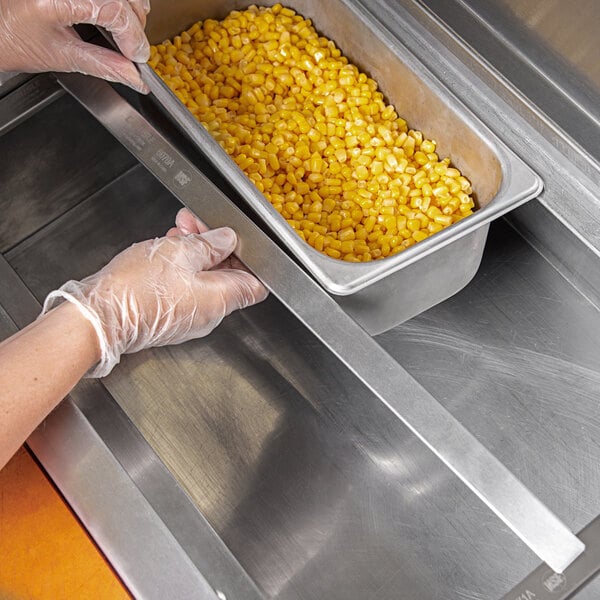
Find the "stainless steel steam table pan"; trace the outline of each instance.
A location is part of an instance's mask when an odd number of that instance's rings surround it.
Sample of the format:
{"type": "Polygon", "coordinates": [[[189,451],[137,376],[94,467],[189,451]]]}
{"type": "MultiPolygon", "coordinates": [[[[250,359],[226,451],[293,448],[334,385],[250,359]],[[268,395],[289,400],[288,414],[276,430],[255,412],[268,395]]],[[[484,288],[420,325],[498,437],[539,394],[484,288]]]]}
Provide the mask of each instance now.
{"type": "MultiPolygon", "coordinates": [[[[328,291],[349,315],[373,335],[387,330],[435,305],[462,289],[476,273],[481,260],[489,226],[491,221],[537,195],[542,189],[541,179],[445,88],[410,51],[384,29],[357,3],[350,0],[288,0],[285,4],[313,22],[319,32],[335,42],[345,56],[378,83],[381,90],[411,128],[421,130],[427,138],[436,139],[439,156],[447,156],[471,180],[478,208],[472,215],[394,256],[369,263],[349,263],[329,257],[315,250],[301,239],[237,165],[148,65],[142,65],[142,73],[162,109],[230,182],[324,289],[328,291]]],[[[158,43],[179,33],[198,20],[209,18],[222,19],[232,10],[243,10],[252,3],[242,0],[153,0],[146,30],[151,43],[158,43]]],[[[269,6],[275,2],[265,1],[261,5],[269,6]]]]}

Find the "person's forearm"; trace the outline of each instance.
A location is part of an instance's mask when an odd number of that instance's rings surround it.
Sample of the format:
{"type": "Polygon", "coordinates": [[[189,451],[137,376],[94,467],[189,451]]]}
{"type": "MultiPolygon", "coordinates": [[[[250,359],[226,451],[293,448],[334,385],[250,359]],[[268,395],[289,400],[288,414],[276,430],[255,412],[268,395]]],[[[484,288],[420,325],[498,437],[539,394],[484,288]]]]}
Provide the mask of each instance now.
{"type": "Polygon", "coordinates": [[[97,336],[92,326],[71,303],[65,302],[15,335],[0,344],[0,468],[2,468],[33,430],[69,392],[79,380],[101,358],[97,336]]]}

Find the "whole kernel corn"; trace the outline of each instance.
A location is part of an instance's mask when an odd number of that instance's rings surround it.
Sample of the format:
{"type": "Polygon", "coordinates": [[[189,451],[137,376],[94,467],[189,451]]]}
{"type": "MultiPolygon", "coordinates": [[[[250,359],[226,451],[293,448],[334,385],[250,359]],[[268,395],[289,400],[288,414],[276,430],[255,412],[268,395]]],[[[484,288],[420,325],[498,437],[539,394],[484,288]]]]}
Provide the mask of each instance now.
{"type": "Polygon", "coordinates": [[[474,212],[475,205],[469,180],[445,158],[438,158],[435,141],[426,139],[420,131],[412,130],[385,100],[376,83],[350,63],[332,41],[318,35],[311,22],[280,4],[267,8],[254,5],[243,11],[233,11],[221,22],[211,19],[198,22],[178,36],[152,47],[149,64],[221,145],[304,241],[328,256],[350,262],[366,262],[394,255],[474,212]]]}

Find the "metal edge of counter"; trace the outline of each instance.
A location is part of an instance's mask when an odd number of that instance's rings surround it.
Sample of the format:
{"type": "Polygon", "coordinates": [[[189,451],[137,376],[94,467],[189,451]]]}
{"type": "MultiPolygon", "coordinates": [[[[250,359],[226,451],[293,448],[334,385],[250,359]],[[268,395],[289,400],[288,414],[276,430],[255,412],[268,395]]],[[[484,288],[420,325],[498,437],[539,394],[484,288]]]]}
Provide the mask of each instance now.
{"type": "MultiPolygon", "coordinates": [[[[99,381],[85,380],[53,411],[28,439],[27,444],[135,598],[162,600],[166,598],[213,600],[236,599],[259,600],[264,597],[215,532],[99,381]]],[[[0,307],[13,323],[15,332],[30,323],[39,313],[40,305],[6,260],[0,256],[0,307]]]]}
{"type": "MultiPolygon", "coordinates": [[[[563,132],[598,160],[600,159],[600,141],[595,131],[600,124],[599,98],[598,89],[585,71],[579,70],[577,64],[572,64],[540,34],[532,23],[527,24],[514,12],[516,6],[509,1],[479,2],[472,0],[454,0],[450,2],[437,0],[419,0],[476,49],[479,55],[483,58],[516,87],[552,121],[562,128],[563,132]]],[[[586,31],[580,31],[579,48],[586,43],[586,31]]],[[[535,10],[535,3],[524,3],[530,6],[541,20],[540,10],[535,10]]],[[[587,15],[591,25],[598,15],[587,15]]]]}
{"type": "Polygon", "coordinates": [[[0,137],[39,111],[64,95],[64,91],[57,83],[55,78],[50,74],[42,74],[26,77],[19,75],[11,79],[5,84],[0,87],[0,137]]]}
{"type": "Polygon", "coordinates": [[[8,94],[21,85],[27,81],[33,75],[11,72],[6,73],[0,73],[0,98],[1,98],[8,94]]]}
{"type": "Polygon", "coordinates": [[[506,221],[574,287],[593,305],[600,311],[600,270],[598,266],[599,257],[579,237],[575,235],[539,201],[535,200],[517,209],[505,217],[506,221]]]}
{"type": "MultiPolygon", "coordinates": [[[[585,289],[589,300],[600,307],[600,281],[590,281],[589,272],[581,266],[581,252],[586,256],[586,264],[596,264],[600,256],[600,163],[537,107],[489,63],[430,7],[444,3],[418,0],[357,0],[364,8],[380,21],[390,34],[390,44],[398,40],[411,49],[451,90],[465,104],[544,180],[544,190],[532,206],[509,214],[509,221],[529,239],[531,232],[536,238],[533,243],[559,271],[579,288],[585,289]],[[559,236],[542,235],[538,218],[554,223],[561,232],[559,236]],[[569,251],[563,253],[563,245],[568,238],[571,245],[569,251]]],[[[489,36],[489,30],[459,7],[460,3],[453,0],[450,4],[460,13],[453,24],[462,23],[462,29],[471,28],[489,36]]],[[[575,120],[581,115],[575,110],[568,118],[575,120]]]]}

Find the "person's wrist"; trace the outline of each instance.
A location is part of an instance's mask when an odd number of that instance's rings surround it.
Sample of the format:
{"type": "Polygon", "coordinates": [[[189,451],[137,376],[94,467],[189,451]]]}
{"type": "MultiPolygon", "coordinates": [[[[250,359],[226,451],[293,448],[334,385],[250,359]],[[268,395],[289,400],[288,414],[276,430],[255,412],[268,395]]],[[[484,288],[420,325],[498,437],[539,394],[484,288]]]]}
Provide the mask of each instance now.
{"type": "Polygon", "coordinates": [[[60,304],[43,316],[42,319],[50,319],[60,324],[61,329],[74,348],[80,360],[87,366],[88,371],[101,360],[102,353],[99,339],[93,324],[82,313],[75,304],[65,301],[60,304]]]}
{"type": "Polygon", "coordinates": [[[69,328],[74,337],[89,351],[88,355],[93,357],[88,369],[87,376],[93,377],[102,376],[109,372],[110,368],[106,369],[107,358],[111,355],[107,338],[104,329],[103,318],[94,307],[89,305],[88,299],[81,289],[82,283],[69,281],[60,288],[49,293],[44,302],[41,319],[47,318],[48,315],[53,314],[55,319],[59,318],[63,328],[69,328]]]}

